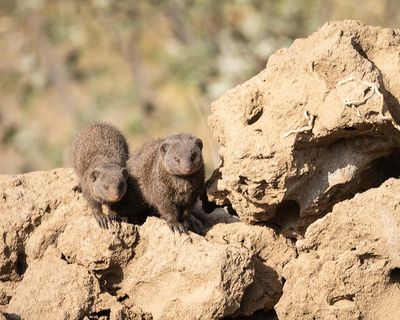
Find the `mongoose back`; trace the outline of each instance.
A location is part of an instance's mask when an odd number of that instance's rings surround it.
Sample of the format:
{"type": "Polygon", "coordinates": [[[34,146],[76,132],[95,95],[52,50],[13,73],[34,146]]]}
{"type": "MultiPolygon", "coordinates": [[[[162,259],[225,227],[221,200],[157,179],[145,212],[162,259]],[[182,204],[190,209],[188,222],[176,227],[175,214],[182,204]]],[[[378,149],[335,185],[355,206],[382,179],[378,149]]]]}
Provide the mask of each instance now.
{"type": "Polygon", "coordinates": [[[156,140],[144,145],[133,154],[128,163],[129,168],[131,173],[136,179],[145,205],[152,207],[169,225],[172,231],[181,233],[187,231],[189,214],[197,199],[204,185],[205,180],[204,165],[202,154],[203,143],[200,139],[188,134],[176,134],[163,139],[156,140]]]}
{"type": "Polygon", "coordinates": [[[129,151],[128,146],[124,137],[118,130],[109,124],[101,123],[96,123],[83,128],[78,134],[73,142],[72,153],[73,167],[79,179],[80,188],[84,196],[88,202],[99,225],[103,228],[108,228],[108,223],[117,218],[115,212],[110,212],[107,216],[102,212],[102,204],[109,205],[117,202],[126,194],[128,173],[126,166],[129,155],[129,151]]]}

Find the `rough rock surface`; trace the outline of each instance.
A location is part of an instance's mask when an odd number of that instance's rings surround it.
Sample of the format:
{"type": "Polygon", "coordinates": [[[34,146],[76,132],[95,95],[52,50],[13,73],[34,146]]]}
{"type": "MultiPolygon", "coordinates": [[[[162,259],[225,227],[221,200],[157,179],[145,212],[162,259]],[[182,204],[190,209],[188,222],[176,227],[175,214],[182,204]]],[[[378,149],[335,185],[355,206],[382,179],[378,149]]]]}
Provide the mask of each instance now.
{"type": "Polygon", "coordinates": [[[24,319],[78,319],[89,313],[96,299],[100,292],[100,288],[97,279],[83,267],[76,264],[69,264],[61,259],[61,253],[47,250],[48,255],[40,260],[36,260],[31,263],[10,302],[8,308],[9,315],[16,315],[24,319]]]}
{"type": "Polygon", "coordinates": [[[352,199],[336,205],[331,213],[311,225],[306,232],[305,239],[296,243],[300,256],[284,267],[283,275],[286,279],[283,296],[276,307],[279,319],[383,319],[394,320],[400,317],[400,180],[390,179],[380,187],[357,195],[352,199]]]}
{"type": "MultiPolygon", "coordinates": [[[[255,250],[236,245],[235,241],[223,242],[217,239],[227,230],[217,231],[218,221],[227,222],[238,221],[224,211],[202,216],[204,226],[212,229],[211,239],[191,233],[187,235],[174,235],[163,221],[154,217],[149,219],[141,226],[123,222],[113,225],[108,231],[99,228],[81,194],[72,191],[77,181],[71,169],[58,169],[47,172],[37,172],[16,176],[0,176],[1,199],[0,204],[0,232],[2,236],[0,262],[0,311],[15,319],[178,319],[219,319],[226,316],[248,314],[263,308],[272,309],[281,294],[282,284],[277,275],[273,284],[261,288],[259,284],[268,279],[263,276],[267,266],[260,260],[263,244],[257,244],[255,250]],[[257,287],[257,295],[247,302],[249,293],[257,287]]],[[[262,234],[264,229],[268,231],[265,241],[274,241],[272,229],[245,225],[241,223],[235,227],[235,234],[250,232],[252,228],[257,229],[256,234],[262,234]]],[[[289,255],[285,254],[281,259],[278,252],[276,257],[268,260],[270,273],[275,265],[271,262],[276,258],[279,266],[286,263],[289,255]]],[[[294,247],[288,241],[286,251],[294,252],[294,247]]],[[[277,242],[277,247],[286,243],[283,238],[277,242]]],[[[250,241],[257,241],[255,234],[250,241]]]]}
{"type": "Polygon", "coordinates": [[[288,262],[295,258],[297,254],[293,244],[281,235],[277,235],[275,231],[269,228],[257,226],[251,226],[240,222],[226,224],[218,224],[213,227],[207,232],[206,237],[209,241],[221,243],[226,243],[248,249],[255,254],[256,272],[256,279],[247,289],[243,298],[241,307],[237,314],[249,316],[253,314],[256,310],[268,310],[272,309],[279,299],[282,293],[282,269],[288,262]]]}
{"type": "Polygon", "coordinates": [[[128,295],[133,302],[144,310],[151,313],[155,319],[219,319],[238,310],[245,290],[253,281],[255,272],[251,252],[245,249],[206,241],[203,237],[191,234],[190,238],[186,236],[177,236],[171,232],[167,225],[157,218],[148,218],[146,222],[140,229],[141,242],[135,249],[135,257],[129,264],[124,271],[126,275],[121,284],[121,292],[128,295]]]}
{"type": "Polygon", "coordinates": [[[208,186],[209,196],[220,204],[232,205],[239,217],[230,215],[226,209],[219,208],[207,215],[197,203],[191,222],[205,231],[204,237],[193,233],[179,235],[171,233],[164,221],[150,216],[142,226],[124,222],[113,224],[108,231],[99,227],[81,194],[73,191],[78,181],[70,168],[13,176],[0,176],[0,319],[53,319],[117,320],[184,319],[274,319],[273,307],[280,319],[400,319],[400,180],[389,179],[400,175],[400,134],[397,124],[400,118],[400,35],[399,31],[366,26],[354,21],[328,24],[307,39],[298,40],[288,49],[281,50],[271,57],[265,70],[245,83],[231,90],[214,103],[210,123],[221,146],[222,165],[213,175],[208,186]]]}
{"type": "Polygon", "coordinates": [[[308,224],[330,211],[334,204],[379,184],[399,170],[387,165],[397,157],[400,144],[400,135],[394,124],[400,120],[400,65],[399,61],[400,31],[367,26],[355,21],[326,23],[319,31],[304,39],[296,40],[290,48],[279,50],[271,56],[265,69],[248,81],[230,90],[213,103],[209,123],[221,147],[220,152],[222,163],[209,182],[208,188],[209,198],[221,204],[231,204],[243,221],[253,223],[269,220],[274,217],[279,225],[303,233],[308,224]]]}
{"type": "Polygon", "coordinates": [[[36,172],[24,175],[12,176],[0,176],[0,215],[0,232],[2,236],[0,262],[0,311],[5,312],[15,319],[81,319],[86,316],[92,319],[102,319],[101,315],[108,314],[110,319],[149,319],[152,317],[135,307],[128,308],[107,292],[112,292],[112,277],[107,272],[116,264],[124,265],[133,255],[133,245],[137,239],[136,226],[124,224],[116,226],[107,232],[98,227],[81,195],[72,190],[78,182],[71,169],[58,169],[47,172],[36,172]]]}

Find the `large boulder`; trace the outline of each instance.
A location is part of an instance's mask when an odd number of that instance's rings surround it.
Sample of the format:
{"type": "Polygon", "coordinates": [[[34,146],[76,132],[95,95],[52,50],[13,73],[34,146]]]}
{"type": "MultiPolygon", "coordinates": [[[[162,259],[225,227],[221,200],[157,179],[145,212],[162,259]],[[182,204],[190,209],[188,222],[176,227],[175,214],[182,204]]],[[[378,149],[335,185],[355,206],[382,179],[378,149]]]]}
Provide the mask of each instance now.
{"type": "Polygon", "coordinates": [[[69,264],[65,261],[61,259],[61,253],[57,254],[50,249],[49,254],[44,256],[43,259],[34,261],[28,268],[25,274],[9,304],[7,312],[11,316],[15,315],[23,319],[41,320],[46,319],[81,319],[85,315],[89,313],[95,301],[100,293],[100,287],[98,282],[94,275],[90,274],[85,268],[76,264],[69,264]]]}
{"type": "Polygon", "coordinates": [[[298,241],[296,245],[300,256],[286,265],[282,273],[286,280],[282,297],[276,307],[279,319],[329,319],[363,319],[367,320],[382,319],[394,320],[400,317],[400,180],[391,179],[378,188],[357,195],[352,199],[335,205],[333,211],[310,226],[307,231],[304,240],[298,241]]]}
{"type": "Polygon", "coordinates": [[[217,243],[212,243],[200,236],[193,234],[189,236],[173,234],[164,222],[156,218],[148,218],[146,222],[140,229],[140,242],[135,251],[135,256],[124,271],[125,275],[121,285],[120,296],[127,295],[133,302],[147,312],[151,313],[155,319],[219,319],[224,316],[234,314],[239,308],[246,288],[253,282],[255,273],[252,253],[248,249],[217,243]]]}
{"type": "Polygon", "coordinates": [[[97,223],[94,219],[82,216],[76,218],[67,225],[64,231],[58,236],[57,246],[64,256],[69,262],[74,262],[84,266],[90,270],[105,270],[117,265],[122,269],[133,256],[137,237],[137,227],[133,225],[124,223],[116,225],[108,230],[98,228],[97,223]]]}
{"type": "MultiPolygon", "coordinates": [[[[264,288],[260,286],[270,278],[264,277],[267,266],[258,258],[260,252],[236,245],[235,241],[223,243],[216,238],[211,241],[204,237],[191,233],[187,235],[174,234],[163,220],[154,217],[149,219],[141,226],[124,222],[112,224],[107,231],[99,227],[82,195],[75,191],[77,180],[71,169],[58,169],[46,172],[37,172],[15,176],[0,176],[1,195],[0,210],[2,217],[0,221],[1,240],[0,247],[3,253],[0,258],[0,312],[6,312],[11,319],[108,319],[112,320],[135,319],[217,319],[232,315],[250,314],[258,309],[272,309],[281,292],[281,282],[278,275],[272,278],[275,282],[264,288]]],[[[221,209],[206,216],[199,206],[202,220],[195,220],[208,229],[220,222],[228,223],[238,221],[221,209]]],[[[272,263],[267,271],[274,276],[272,263]]],[[[273,236],[267,239],[273,241],[273,236]]]]}
{"type": "MultiPolygon", "coordinates": [[[[36,229],[60,207],[65,207],[68,203],[75,204],[78,209],[80,204],[75,201],[76,197],[72,189],[76,182],[72,174],[72,170],[54,170],[46,172],[35,172],[28,175],[8,176],[0,176],[0,211],[1,215],[0,224],[0,233],[2,241],[0,241],[0,249],[3,254],[0,255],[0,280],[4,281],[13,280],[18,280],[25,269],[26,265],[26,258],[25,245],[28,239],[36,229]]],[[[44,242],[37,247],[43,248],[46,244],[50,245],[58,234],[51,230],[47,237],[43,237],[39,242],[44,242]]],[[[56,229],[60,231],[67,220],[63,218],[59,225],[56,229]]]]}
{"type": "Polygon", "coordinates": [[[255,255],[255,278],[251,285],[247,287],[242,302],[241,307],[235,314],[249,316],[258,310],[272,310],[274,306],[278,301],[281,296],[283,283],[282,273],[283,267],[298,255],[293,243],[281,235],[278,235],[273,229],[260,226],[253,226],[240,222],[236,222],[231,224],[221,223],[214,226],[207,232],[206,237],[210,242],[222,243],[237,247],[246,248],[255,255]]]}
{"type": "Polygon", "coordinates": [[[397,158],[400,145],[400,134],[396,128],[400,113],[400,65],[399,61],[400,31],[367,26],[355,21],[326,23],[321,29],[307,38],[296,40],[290,48],[279,50],[269,58],[266,68],[253,78],[227,92],[212,104],[212,113],[209,119],[215,137],[221,145],[220,152],[222,164],[214,173],[208,184],[209,199],[225,205],[231,204],[243,221],[253,223],[272,219],[287,230],[291,228],[297,233],[303,233],[308,224],[330,211],[335,203],[350,197],[356,193],[378,185],[391,175],[397,174],[399,170],[386,164],[397,158]]]}

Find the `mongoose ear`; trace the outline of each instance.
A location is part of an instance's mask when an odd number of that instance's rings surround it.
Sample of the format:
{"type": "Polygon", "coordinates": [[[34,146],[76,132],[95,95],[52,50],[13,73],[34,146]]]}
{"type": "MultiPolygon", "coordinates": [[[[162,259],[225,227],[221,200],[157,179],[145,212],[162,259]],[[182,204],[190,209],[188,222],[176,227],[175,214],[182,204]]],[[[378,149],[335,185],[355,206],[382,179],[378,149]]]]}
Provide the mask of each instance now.
{"type": "Polygon", "coordinates": [[[128,177],[128,172],[127,168],[123,167],[122,166],[121,171],[122,174],[125,178],[128,177]]]}
{"type": "Polygon", "coordinates": [[[93,183],[97,178],[100,172],[97,170],[95,169],[91,171],[90,174],[90,178],[93,183]]]}
{"type": "Polygon", "coordinates": [[[165,142],[160,145],[159,150],[163,157],[166,153],[168,148],[168,144],[169,143],[165,142]]]}
{"type": "Polygon", "coordinates": [[[197,138],[196,138],[195,142],[198,146],[200,149],[201,151],[203,147],[203,143],[201,139],[197,138]]]}

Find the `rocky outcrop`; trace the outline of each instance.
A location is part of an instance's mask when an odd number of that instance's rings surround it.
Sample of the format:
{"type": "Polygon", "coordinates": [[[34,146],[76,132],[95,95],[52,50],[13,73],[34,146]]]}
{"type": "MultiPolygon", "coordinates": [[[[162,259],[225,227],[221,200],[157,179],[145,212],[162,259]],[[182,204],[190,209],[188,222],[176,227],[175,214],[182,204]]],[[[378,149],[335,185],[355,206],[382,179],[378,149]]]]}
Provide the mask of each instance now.
{"type": "Polygon", "coordinates": [[[86,320],[215,319],[274,319],[273,308],[280,319],[400,319],[400,313],[400,180],[387,178],[400,176],[400,134],[397,124],[400,118],[399,31],[366,26],[354,21],[327,24],[309,38],[296,41],[289,49],[280,50],[270,58],[266,69],[252,79],[228,92],[213,104],[210,123],[221,146],[222,165],[213,174],[208,184],[209,198],[236,210],[237,216],[229,214],[231,208],[218,208],[207,215],[197,203],[190,221],[193,227],[204,230],[204,234],[173,234],[163,220],[150,216],[142,226],[126,222],[114,223],[107,231],[98,226],[81,194],[75,191],[77,180],[70,168],[15,176],[0,176],[0,319],[82,319],[86,320]]]}
{"type": "Polygon", "coordinates": [[[222,164],[213,175],[208,188],[209,198],[225,205],[231,205],[242,220],[251,223],[272,220],[280,225],[288,235],[303,234],[308,225],[331,210],[335,203],[351,197],[356,193],[378,185],[390,176],[399,173],[397,161],[400,143],[400,136],[396,126],[400,119],[400,98],[399,61],[400,31],[367,26],[355,21],[329,23],[306,39],[296,40],[290,48],[279,50],[269,58],[266,68],[253,78],[229,91],[212,104],[212,114],[208,120],[219,143],[222,164]]]}
{"type": "Polygon", "coordinates": [[[272,229],[236,224],[228,242],[221,241],[229,230],[219,227],[218,221],[231,222],[238,221],[223,210],[217,210],[210,215],[198,212],[204,226],[209,228],[209,238],[192,233],[185,235],[175,235],[161,219],[151,217],[141,226],[123,222],[114,225],[108,230],[100,229],[81,195],[73,190],[77,182],[71,169],[58,169],[48,172],[38,172],[16,176],[0,176],[0,187],[2,191],[0,231],[2,235],[0,268],[1,272],[1,284],[0,309],[14,319],[215,319],[231,315],[250,314],[259,309],[272,309],[282,293],[281,267],[295,254],[294,246],[283,238],[276,235],[272,229]],[[275,246],[288,254],[274,256],[265,244],[257,243],[259,240],[276,242],[275,246]],[[244,238],[246,233],[253,233],[244,246],[238,245],[239,238],[244,238]],[[277,266],[278,274],[272,269],[277,266]]]}
{"type": "Polygon", "coordinates": [[[373,189],[356,196],[351,200],[335,205],[333,211],[309,227],[303,240],[297,242],[296,246],[300,256],[285,266],[282,274],[286,279],[283,296],[276,307],[279,319],[389,319],[399,319],[400,311],[400,180],[391,179],[377,189],[373,189]]]}
{"type": "Polygon", "coordinates": [[[255,255],[256,278],[252,285],[247,288],[243,298],[241,307],[236,314],[250,316],[257,310],[272,310],[274,306],[281,296],[283,283],[282,276],[283,267],[297,255],[295,248],[291,241],[276,233],[273,229],[264,227],[247,225],[240,222],[228,224],[217,224],[207,232],[206,237],[209,241],[228,244],[240,247],[245,248],[255,255]]]}
{"type": "Polygon", "coordinates": [[[151,312],[156,319],[219,319],[226,315],[232,314],[239,309],[245,289],[254,281],[255,271],[251,252],[245,249],[206,241],[203,237],[192,234],[188,237],[183,235],[178,237],[172,233],[168,226],[157,218],[149,218],[145,224],[140,228],[140,243],[135,249],[135,257],[124,270],[124,278],[120,285],[122,294],[127,294],[133,302],[147,312],[151,312]]]}
{"type": "Polygon", "coordinates": [[[22,280],[18,285],[16,291],[11,300],[7,310],[10,315],[19,317],[23,319],[80,319],[85,315],[90,313],[94,303],[100,293],[100,286],[94,274],[89,274],[85,268],[77,264],[69,264],[62,259],[62,254],[56,250],[48,249],[43,259],[33,261],[27,269],[22,280]]]}

